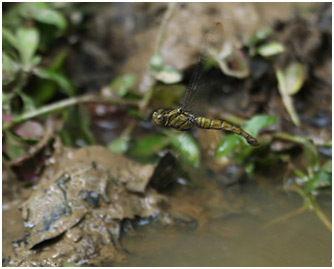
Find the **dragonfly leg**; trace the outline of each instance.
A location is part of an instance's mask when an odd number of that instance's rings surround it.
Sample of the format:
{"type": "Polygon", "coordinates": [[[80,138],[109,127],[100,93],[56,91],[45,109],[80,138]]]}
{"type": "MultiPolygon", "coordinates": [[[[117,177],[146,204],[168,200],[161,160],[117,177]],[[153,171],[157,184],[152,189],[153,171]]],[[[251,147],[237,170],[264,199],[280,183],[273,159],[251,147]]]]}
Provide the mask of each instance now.
{"type": "Polygon", "coordinates": [[[187,117],[189,121],[190,121],[194,124],[196,124],[196,121],[194,117],[188,115],[187,117]]]}

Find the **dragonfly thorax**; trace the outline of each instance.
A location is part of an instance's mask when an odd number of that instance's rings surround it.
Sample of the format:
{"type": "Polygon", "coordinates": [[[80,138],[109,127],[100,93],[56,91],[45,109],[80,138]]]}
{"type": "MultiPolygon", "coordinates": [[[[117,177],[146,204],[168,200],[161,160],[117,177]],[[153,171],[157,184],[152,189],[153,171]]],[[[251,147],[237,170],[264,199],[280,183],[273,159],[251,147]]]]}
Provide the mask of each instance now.
{"type": "Polygon", "coordinates": [[[169,110],[159,109],[158,111],[154,112],[152,117],[155,124],[162,126],[169,127],[179,130],[188,130],[192,128],[195,123],[194,116],[191,114],[182,110],[180,107],[179,109],[169,110]]]}

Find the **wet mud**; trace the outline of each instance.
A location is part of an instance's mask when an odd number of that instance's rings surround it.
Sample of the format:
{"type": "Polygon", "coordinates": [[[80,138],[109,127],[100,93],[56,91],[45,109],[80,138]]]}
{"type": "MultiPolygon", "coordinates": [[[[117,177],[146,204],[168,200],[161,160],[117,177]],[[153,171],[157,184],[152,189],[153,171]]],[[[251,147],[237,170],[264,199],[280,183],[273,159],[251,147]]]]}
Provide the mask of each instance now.
{"type": "Polygon", "coordinates": [[[86,263],[89,259],[97,256],[101,257],[101,251],[107,253],[110,260],[116,260],[122,257],[122,248],[120,244],[121,228],[122,221],[153,217],[159,214],[164,197],[160,195],[152,188],[147,186],[154,170],[154,165],[140,165],[120,155],[114,154],[102,147],[94,146],[75,150],[62,148],[60,154],[52,156],[48,161],[49,165],[45,170],[40,181],[29,197],[19,208],[21,212],[21,220],[16,218],[21,224],[21,229],[24,220],[25,233],[22,238],[17,238],[13,245],[16,254],[8,265],[28,266],[34,264],[34,260],[39,261],[45,258],[58,265],[61,260],[78,265],[86,263]]]}

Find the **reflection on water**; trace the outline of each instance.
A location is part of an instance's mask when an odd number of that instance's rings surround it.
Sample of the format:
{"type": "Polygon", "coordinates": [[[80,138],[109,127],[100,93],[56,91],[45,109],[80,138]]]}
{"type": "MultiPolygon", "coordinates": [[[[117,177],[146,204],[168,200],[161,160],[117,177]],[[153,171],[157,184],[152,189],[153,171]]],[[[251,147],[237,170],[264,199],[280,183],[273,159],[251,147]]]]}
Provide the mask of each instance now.
{"type": "MultiPolygon", "coordinates": [[[[165,227],[155,224],[139,227],[135,235],[126,236],[123,240],[124,247],[132,253],[120,266],[331,266],[331,234],[313,212],[306,212],[290,218],[280,223],[264,228],[264,225],[274,219],[302,206],[302,199],[295,194],[287,193],[272,187],[255,185],[249,182],[239,193],[244,201],[242,205],[243,209],[233,214],[223,215],[211,202],[207,207],[209,213],[209,220],[203,225],[195,230],[183,227],[165,227]]],[[[220,189],[211,179],[204,189],[193,190],[197,192],[210,192],[213,196],[215,191],[223,194],[228,190],[220,189]]],[[[325,214],[331,214],[330,202],[328,200],[325,210],[325,214]]],[[[229,197],[229,203],[234,202],[229,197]]]]}

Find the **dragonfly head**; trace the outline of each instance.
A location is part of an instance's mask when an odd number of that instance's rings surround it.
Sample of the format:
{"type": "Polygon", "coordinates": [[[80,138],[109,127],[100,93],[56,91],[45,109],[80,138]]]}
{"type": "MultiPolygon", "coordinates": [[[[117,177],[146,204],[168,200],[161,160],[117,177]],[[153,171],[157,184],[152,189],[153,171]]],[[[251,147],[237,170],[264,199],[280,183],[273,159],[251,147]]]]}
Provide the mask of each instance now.
{"type": "Polygon", "coordinates": [[[169,111],[164,109],[160,109],[155,112],[154,112],[152,116],[153,120],[156,125],[160,125],[163,126],[165,121],[168,116],[169,111]]]}

